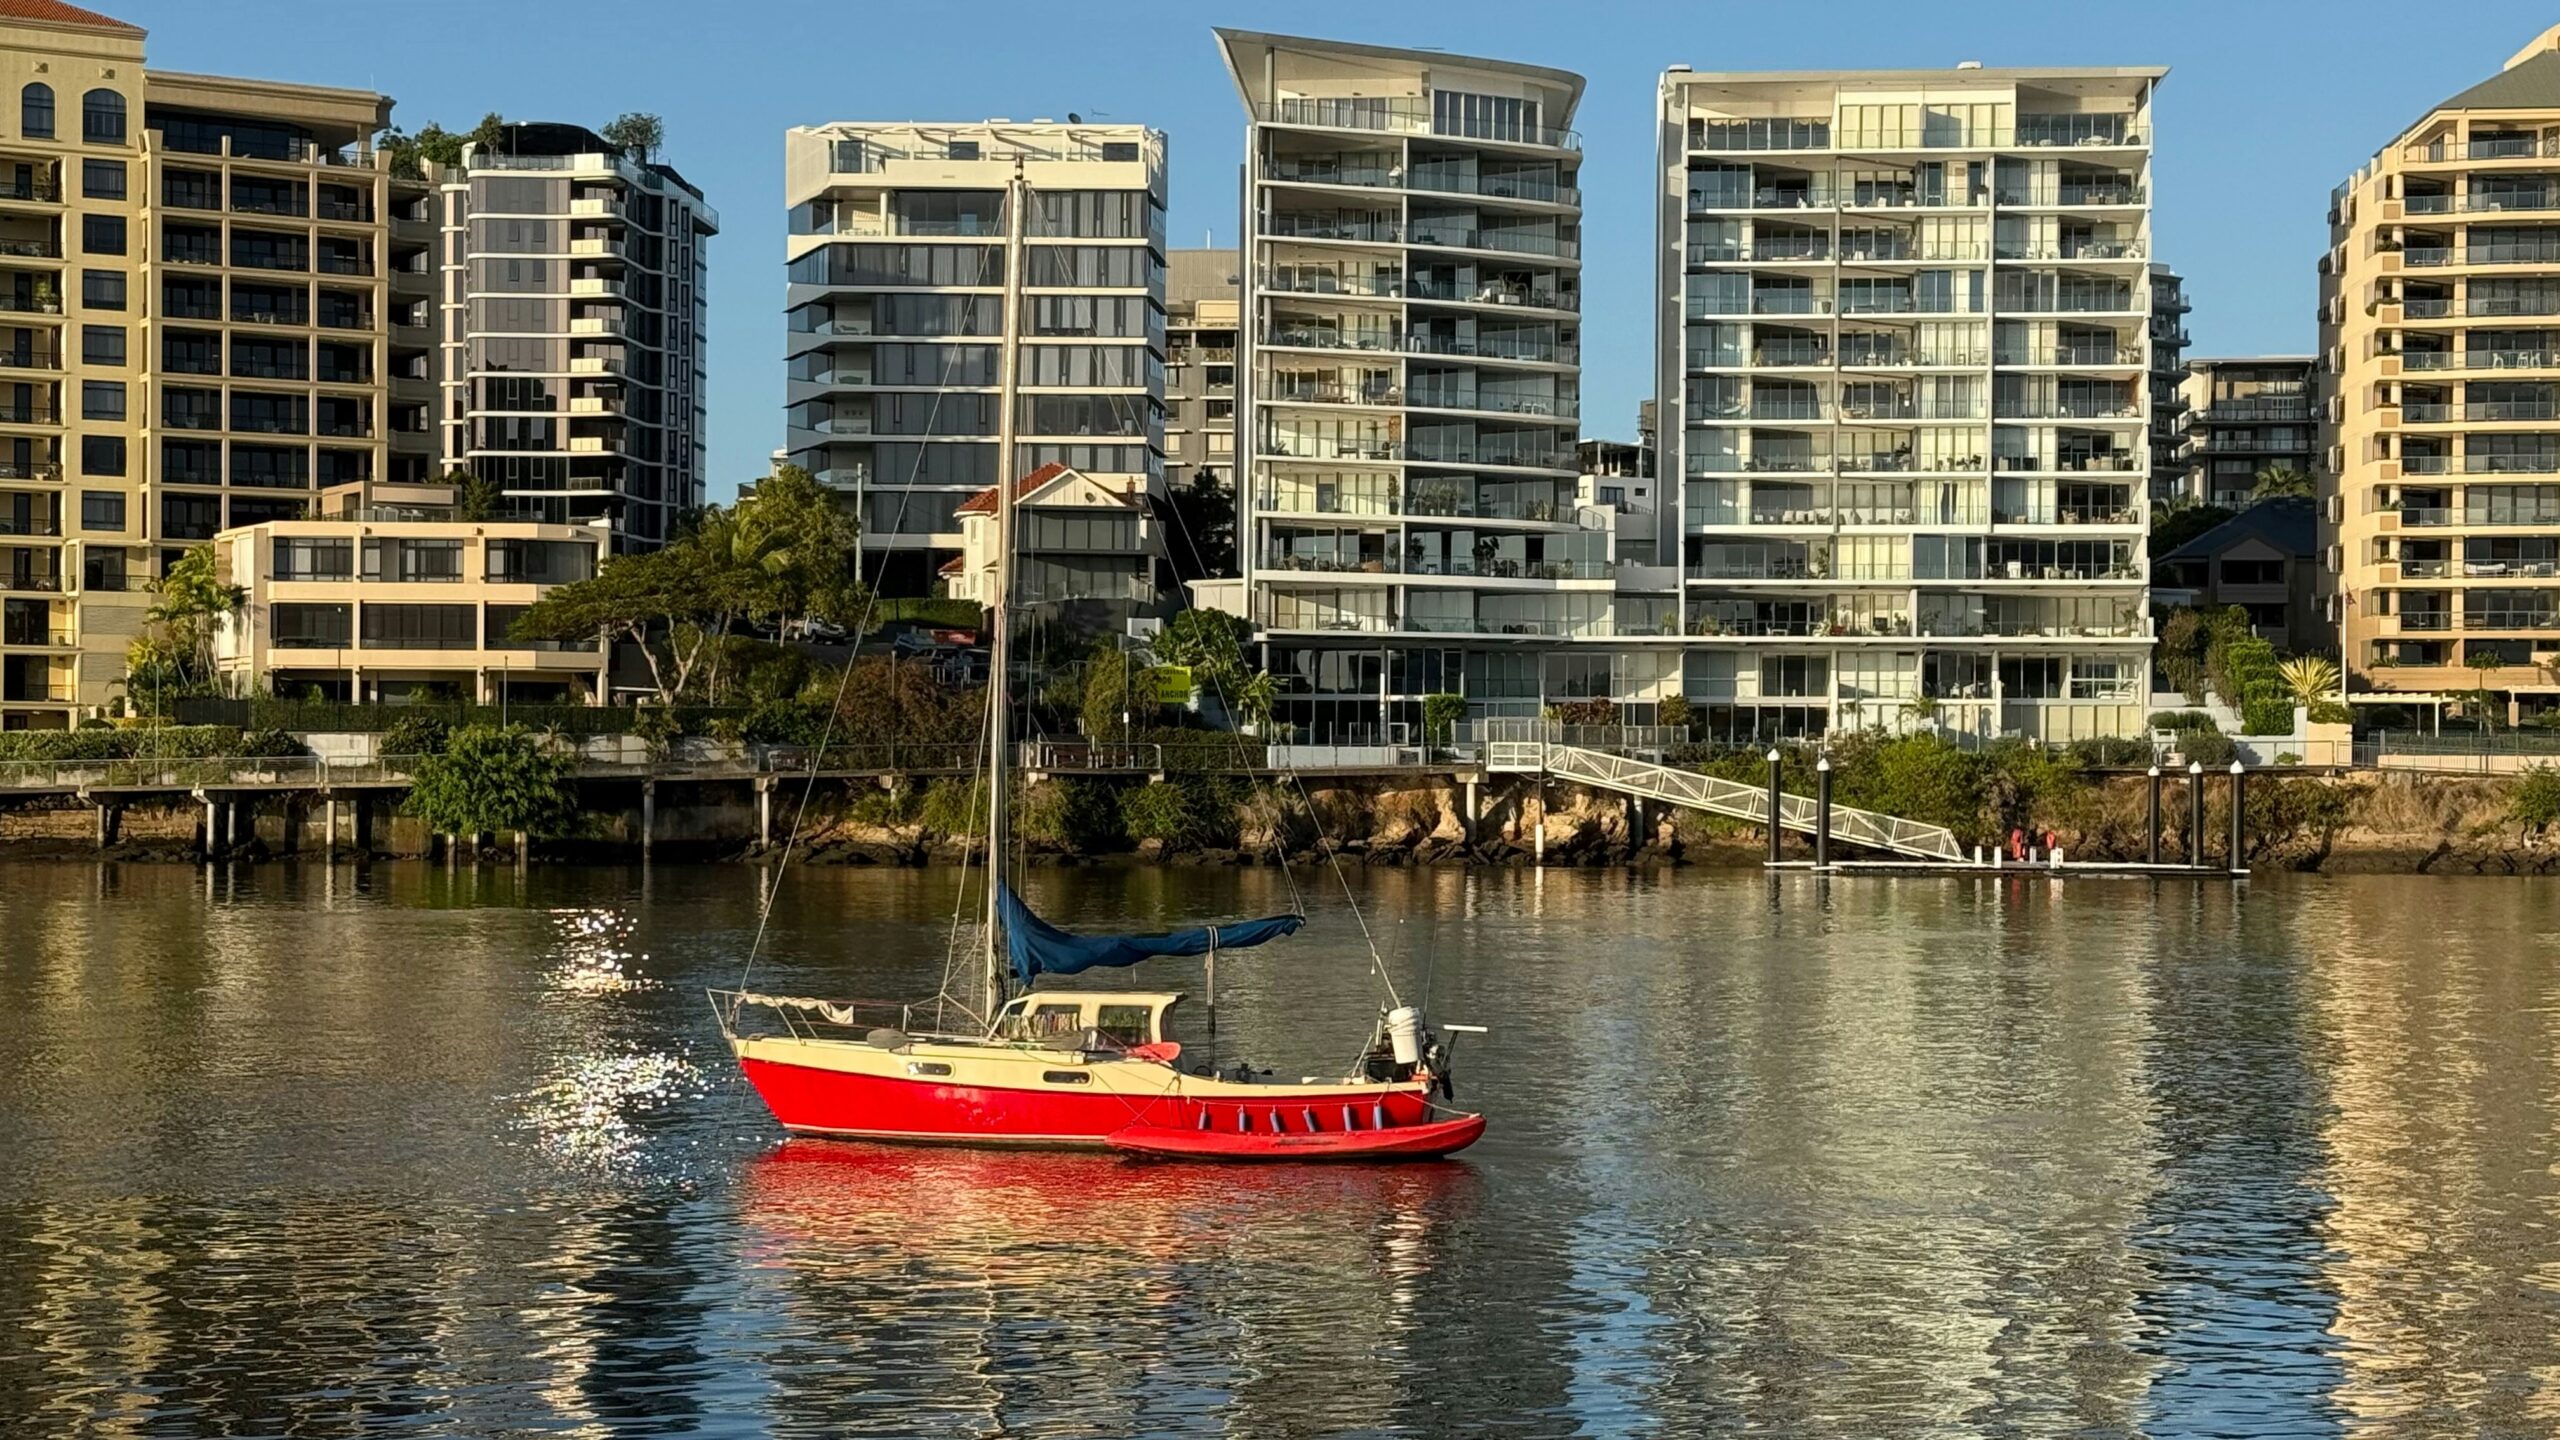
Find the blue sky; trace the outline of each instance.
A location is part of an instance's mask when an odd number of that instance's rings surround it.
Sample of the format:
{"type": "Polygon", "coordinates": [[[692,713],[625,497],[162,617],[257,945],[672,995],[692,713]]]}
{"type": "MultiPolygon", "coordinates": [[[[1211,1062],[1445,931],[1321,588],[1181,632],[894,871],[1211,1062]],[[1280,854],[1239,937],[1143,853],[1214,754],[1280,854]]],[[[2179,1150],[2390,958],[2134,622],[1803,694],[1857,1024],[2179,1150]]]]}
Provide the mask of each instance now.
{"type": "Polygon", "coordinates": [[[766,0],[524,0],[386,4],[365,0],[88,0],[94,7],[147,28],[154,66],[374,88],[395,97],[400,123],[469,126],[484,112],[596,124],[635,108],[665,117],[668,159],[705,190],[724,221],[711,253],[710,493],[717,499],[762,470],[781,434],[782,130],[832,120],[1065,116],[1147,123],[1170,133],[1173,244],[1234,244],[1242,117],[1209,35],[1214,24],[1476,53],[1573,69],[1590,79],[1582,111],[1586,220],[1584,429],[1627,438],[1650,382],[1653,99],[1658,72],[1673,62],[1711,69],[2155,64],[2172,67],[2157,111],[2157,255],[2188,276],[2196,353],[2309,352],[2327,192],[2426,107],[2487,75],[2560,15],[2524,0],[2471,0],[2454,23],[2412,24],[2407,4],[2157,0],[2122,6],[2039,3],[1558,4],[1553,0],[1403,7],[1304,0],[1287,7],[1161,3],[923,6],[766,0]]]}

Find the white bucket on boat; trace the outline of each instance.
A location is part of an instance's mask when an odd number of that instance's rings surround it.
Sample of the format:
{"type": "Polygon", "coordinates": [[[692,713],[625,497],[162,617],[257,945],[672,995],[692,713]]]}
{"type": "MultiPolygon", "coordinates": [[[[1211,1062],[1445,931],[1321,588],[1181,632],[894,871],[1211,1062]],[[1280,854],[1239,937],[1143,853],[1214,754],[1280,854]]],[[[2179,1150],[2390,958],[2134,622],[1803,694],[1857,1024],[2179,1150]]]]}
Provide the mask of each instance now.
{"type": "Polygon", "coordinates": [[[1390,1011],[1386,1017],[1385,1024],[1396,1063],[1408,1066],[1419,1064],[1422,1056],[1421,1031],[1422,1016],[1415,1007],[1400,1007],[1390,1011]]]}

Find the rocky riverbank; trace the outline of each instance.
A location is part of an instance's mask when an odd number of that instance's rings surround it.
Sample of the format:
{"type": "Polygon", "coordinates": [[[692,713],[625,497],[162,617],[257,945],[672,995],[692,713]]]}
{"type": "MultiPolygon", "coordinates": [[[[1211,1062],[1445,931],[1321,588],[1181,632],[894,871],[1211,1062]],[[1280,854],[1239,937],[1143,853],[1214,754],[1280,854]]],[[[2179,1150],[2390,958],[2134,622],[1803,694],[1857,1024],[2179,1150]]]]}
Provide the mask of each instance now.
{"type": "MultiPolygon", "coordinates": [[[[1149,783],[1049,779],[1031,787],[1017,812],[1033,864],[1260,865],[1281,854],[1381,866],[1752,866],[1762,861],[1766,841],[1755,826],[1565,783],[1504,776],[1472,783],[1445,774],[1292,787],[1196,779],[1149,783]]],[[[2518,779],[2358,773],[2257,775],[2248,789],[2247,862],[2252,868],[2339,873],[2541,874],[2560,870],[2560,836],[2517,819],[2518,779]]],[[[913,866],[958,863],[969,853],[967,798],[865,782],[830,783],[775,805],[773,843],[760,843],[757,807],[744,787],[666,788],[657,803],[654,860],[775,863],[799,815],[794,864],[913,866]]],[[[1987,843],[2011,826],[2054,834],[2072,858],[2131,860],[2145,855],[2146,780],[2140,775],[2101,774],[2027,793],[1940,796],[1940,803],[1979,818],[1952,826],[1967,844],[1987,843]]],[[[23,801],[0,811],[0,859],[191,861],[202,857],[203,806],[138,803],[116,809],[103,844],[97,807],[65,799],[23,801]]],[[[224,858],[251,861],[319,855],[331,848],[316,807],[281,799],[247,810],[224,858]]],[[[638,859],[638,813],[599,793],[584,836],[536,843],[535,860],[638,859]]],[[[385,811],[358,833],[350,821],[336,834],[336,853],[398,858],[440,854],[445,843],[413,819],[385,811]]],[[[2188,803],[2181,783],[2164,794],[2165,853],[2182,855],[2188,803]]],[[[2208,785],[2207,851],[2219,861],[2228,829],[2227,785],[2208,785]]],[[[512,837],[489,836],[466,848],[512,858],[512,837]]],[[[1789,836],[1789,854],[1803,853],[1803,837],[1789,836]]]]}

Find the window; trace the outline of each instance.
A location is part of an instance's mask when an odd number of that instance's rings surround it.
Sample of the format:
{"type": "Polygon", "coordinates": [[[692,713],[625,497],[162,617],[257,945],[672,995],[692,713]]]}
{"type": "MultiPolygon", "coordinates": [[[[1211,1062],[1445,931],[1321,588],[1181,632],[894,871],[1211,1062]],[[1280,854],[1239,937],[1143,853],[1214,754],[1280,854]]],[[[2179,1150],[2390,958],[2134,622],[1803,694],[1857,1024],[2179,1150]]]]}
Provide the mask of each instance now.
{"type": "Polygon", "coordinates": [[[947,159],[958,161],[973,161],[981,158],[979,141],[971,140],[953,140],[948,142],[947,159]]]}
{"type": "Polygon", "coordinates": [[[1107,141],[1102,144],[1102,160],[1106,162],[1135,162],[1140,158],[1139,146],[1136,142],[1116,141],[1107,141]]]}
{"type": "Polygon", "coordinates": [[[353,630],[352,607],[345,603],[306,603],[278,602],[269,606],[270,644],[276,648],[345,648],[351,643],[353,630]]]}
{"type": "Polygon", "coordinates": [[[83,491],[81,498],[81,524],[85,531],[121,532],[126,526],[127,498],[122,493],[107,491],[83,491]]]}
{"type": "Polygon", "coordinates": [[[346,537],[278,536],[272,543],[273,577],[279,580],[345,580],[354,577],[354,542],[346,537]]]}
{"type": "Polygon", "coordinates": [[[101,88],[89,91],[83,98],[83,138],[86,143],[123,144],[126,139],[126,102],[116,91],[101,88]]]}
{"type": "Polygon", "coordinates": [[[458,539],[383,538],[366,540],[363,555],[363,579],[406,582],[450,582],[462,579],[462,542],[458,539]]]}
{"type": "Polygon", "coordinates": [[[126,474],[126,441],[122,436],[88,435],[81,438],[81,474],[91,476],[121,476],[126,474]]]}
{"type": "Polygon", "coordinates": [[[218,497],[169,494],[163,496],[161,538],[168,540],[209,540],[220,527],[220,501],[218,497]]]}
{"type": "Polygon", "coordinates": [[[23,87],[21,131],[26,138],[52,138],[54,134],[54,96],[50,87],[42,83],[34,83],[23,87]]]}
{"type": "Polygon", "coordinates": [[[478,606],[468,605],[366,603],[362,611],[363,644],[369,648],[470,650],[477,647],[478,606]]]}
{"type": "Polygon", "coordinates": [[[127,251],[126,222],[123,217],[104,215],[83,215],[82,220],[82,242],[85,253],[105,255],[124,255],[127,251]]]}
{"type": "Polygon", "coordinates": [[[522,539],[496,539],[488,542],[487,577],[493,583],[555,584],[591,578],[595,570],[595,547],[587,542],[522,539]]]}
{"type": "Polygon", "coordinates": [[[124,382],[112,381],[84,381],[82,385],[82,419],[120,421],[126,418],[126,387],[124,382]]]}
{"type": "Polygon", "coordinates": [[[122,591],[126,589],[126,554],[120,550],[84,547],[83,562],[83,587],[91,591],[122,591]]]}
{"type": "Polygon", "coordinates": [[[83,361],[88,364],[122,366],[126,363],[126,329],[121,326],[84,325],[82,329],[83,361]]]}
{"type": "Polygon", "coordinates": [[[90,309],[121,310],[126,309],[126,278],[121,272],[92,270],[83,270],[82,275],[83,306],[90,309]]]}
{"type": "Polygon", "coordinates": [[[127,171],[124,161],[85,159],[82,165],[84,198],[121,200],[127,198],[127,171]]]}

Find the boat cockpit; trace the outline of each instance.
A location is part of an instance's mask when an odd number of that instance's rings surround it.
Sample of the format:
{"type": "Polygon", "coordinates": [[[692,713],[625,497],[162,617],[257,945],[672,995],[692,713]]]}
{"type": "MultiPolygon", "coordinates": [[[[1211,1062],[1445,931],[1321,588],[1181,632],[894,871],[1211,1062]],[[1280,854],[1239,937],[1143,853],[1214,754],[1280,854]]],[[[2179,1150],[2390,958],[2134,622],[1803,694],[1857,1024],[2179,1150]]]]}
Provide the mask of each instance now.
{"type": "Polygon", "coordinates": [[[1014,998],[999,1010],[993,1029],[994,1038],[1007,1042],[1052,1046],[1064,1050],[1132,1050],[1166,1042],[1165,1023],[1169,1011],[1182,997],[1177,993],[1037,991],[1014,998]]]}

